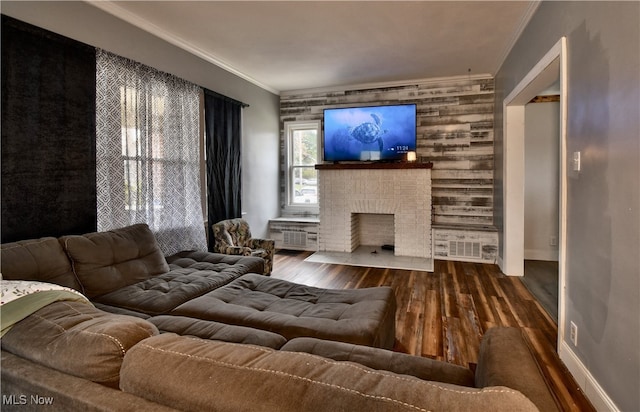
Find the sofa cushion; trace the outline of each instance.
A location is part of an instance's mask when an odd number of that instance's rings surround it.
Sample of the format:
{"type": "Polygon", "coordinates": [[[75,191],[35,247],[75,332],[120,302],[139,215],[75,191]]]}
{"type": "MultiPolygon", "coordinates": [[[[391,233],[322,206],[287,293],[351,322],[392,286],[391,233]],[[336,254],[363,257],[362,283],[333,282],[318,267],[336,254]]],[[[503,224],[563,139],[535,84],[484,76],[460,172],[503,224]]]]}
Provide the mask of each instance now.
{"type": "Polygon", "coordinates": [[[204,262],[214,264],[222,263],[242,268],[244,273],[263,273],[264,267],[264,259],[257,257],[248,256],[230,255],[199,251],[183,251],[165,258],[170,265],[175,265],[183,268],[190,267],[199,262],[204,262]]]}
{"type": "Polygon", "coordinates": [[[245,274],[249,265],[237,264],[235,260],[217,259],[210,258],[209,261],[198,261],[188,258],[172,260],[167,272],[94,298],[95,302],[132,311],[154,315],[167,314],[173,309],[182,304],[227,284],[245,274]]]}
{"type": "Polygon", "coordinates": [[[247,274],[222,287],[177,307],[172,314],[268,330],[279,334],[288,339],[305,336],[387,348],[393,348],[395,337],[395,317],[396,303],[393,289],[386,287],[336,290],[317,288],[254,274],[247,274]]]}
{"type": "Polygon", "coordinates": [[[237,411],[241,410],[290,412],[321,411],[414,411],[418,410],[447,411],[537,411],[535,407],[522,393],[503,387],[477,389],[425,381],[413,377],[375,370],[349,362],[338,362],[310,354],[274,350],[261,347],[183,337],[172,334],[163,334],[142,341],[128,352],[122,366],[120,387],[124,391],[164,405],[185,410],[237,411]]]}
{"type": "Polygon", "coordinates": [[[142,319],[102,312],[90,304],[70,301],[61,301],[50,304],[17,323],[3,337],[1,341],[2,349],[47,367],[79,377],[110,386],[118,386],[120,367],[126,352],[139,341],[157,334],[157,328],[152,324],[142,319]]]}
{"type": "Polygon", "coordinates": [[[168,266],[152,232],[146,224],[137,224],[112,231],[90,233],[80,236],[63,236],[61,240],[72,262],[74,270],[83,289],[83,293],[90,299],[169,271],[168,266]]]}
{"type": "Polygon", "coordinates": [[[81,287],[74,273],[70,261],[57,238],[50,237],[34,239],[2,244],[0,253],[2,277],[9,280],[32,280],[57,284],[81,291],[81,287]]]}
{"type": "Polygon", "coordinates": [[[470,369],[457,365],[432,359],[405,354],[383,349],[345,343],[309,338],[296,338],[286,343],[280,350],[286,351],[303,352],[317,355],[339,361],[349,361],[358,363],[374,369],[389,371],[396,373],[414,376],[421,379],[471,387],[474,387],[474,374],[470,369]]]}
{"type": "Polygon", "coordinates": [[[270,332],[247,327],[223,324],[218,322],[202,320],[179,316],[172,316],[165,315],[148,318],[148,321],[154,324],[162,332],[171,332],[180,335],[188,335],[206,339],[237,343],[258,345],[277,349],[281,347],[286,343],[286,339],[280,335],[270,332]]]}

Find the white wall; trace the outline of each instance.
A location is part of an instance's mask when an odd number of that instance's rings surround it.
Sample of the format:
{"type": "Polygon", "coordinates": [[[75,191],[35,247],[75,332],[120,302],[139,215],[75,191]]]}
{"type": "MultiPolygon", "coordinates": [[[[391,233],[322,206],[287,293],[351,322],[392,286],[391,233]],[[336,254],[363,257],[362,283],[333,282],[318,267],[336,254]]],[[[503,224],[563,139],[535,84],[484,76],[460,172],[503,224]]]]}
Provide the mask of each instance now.
{"type": "Polygon", "coordinates": [[[0,11],[9,16],[85,43],[134,60],[177,76],[214,91],[251,105],[243,110],[242,163],[242,208],[255,236],[267,235],[268,220],[279,215],[278,193],[279,137],[279,96],[265,90],[171,44],[82,1],[58,2],[45,1],[41,2],[2,1],[0,11]]]}
{"type": "Polygon", "coordinates": [[[559,173],[558,169],[559,159],[559,117],[560,109],[558,101],[557,102],[531,103],[525,106],[525,180],[524,249],[525,259],[552,261],[558,261],[558,250],[557,241],[558,237],[559,195],[559,173]],[[552,236],[556,240],[555,245],[551,245],[552,236]]]}

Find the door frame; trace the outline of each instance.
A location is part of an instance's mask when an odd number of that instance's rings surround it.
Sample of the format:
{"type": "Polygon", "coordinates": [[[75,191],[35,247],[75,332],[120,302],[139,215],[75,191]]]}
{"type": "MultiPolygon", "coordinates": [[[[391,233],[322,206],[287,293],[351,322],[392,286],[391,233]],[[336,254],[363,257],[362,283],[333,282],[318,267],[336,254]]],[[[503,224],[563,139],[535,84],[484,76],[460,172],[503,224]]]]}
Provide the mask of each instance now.
{"type": "Polygon", "coordinates": [[[529,72],[503,101],[503,184],[504,218],[501,269],[507,275],[524,276],[524,151],[525,129],[525,105],[540,92],[559,79],[560,89],[559,154],[559,217],[558,249],[558,346],[560,348],[564,333],[566,277],[567,163],[566,143],[567,139],[567,54],[566,37],[562,37],[529,72]]]}

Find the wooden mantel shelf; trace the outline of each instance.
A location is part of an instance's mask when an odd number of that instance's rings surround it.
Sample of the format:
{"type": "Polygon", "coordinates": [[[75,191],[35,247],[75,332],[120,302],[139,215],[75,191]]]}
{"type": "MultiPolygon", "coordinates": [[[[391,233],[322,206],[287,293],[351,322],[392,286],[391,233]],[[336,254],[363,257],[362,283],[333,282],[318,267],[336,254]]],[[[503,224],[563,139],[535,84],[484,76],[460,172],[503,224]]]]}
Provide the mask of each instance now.
{"type": "Polygon", "coordinates": [[[315,170],[333,170],[356,169],[430,169],[433,167],[433,163],[429,162],[355,162],[351,163],[333,163],[315,164],[315,170]]]}

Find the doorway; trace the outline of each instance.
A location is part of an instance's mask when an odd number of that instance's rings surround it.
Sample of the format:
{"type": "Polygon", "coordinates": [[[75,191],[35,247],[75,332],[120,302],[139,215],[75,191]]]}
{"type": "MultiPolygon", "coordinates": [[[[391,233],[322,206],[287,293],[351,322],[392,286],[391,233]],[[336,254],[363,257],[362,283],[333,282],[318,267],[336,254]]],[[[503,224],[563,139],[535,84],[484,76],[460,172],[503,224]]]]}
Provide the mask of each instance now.
{"type": "Polygon", "coordinates": [[[523,282],[550,316],[557,324],[558,300],[558,242],[559,206],[559,159],[560,101],[559,79],[552,86],[540,93],[525,106],[525,153],[524,200],[524,273],[523,282]]]}
{"type": "Polygon", "coordinates": [[[560,94],[559,153],[558,210],[558,339],[559,347],[564,333],[564,306],[566,237],[566,146],[567,93],[566,38],[563,37],[534,67],[521,81],[503,102],[503,137],[504,145],[503,150],[504,166],[503,171],[504,229],[501,269],[507,275],[524,276],[525,250],[524,208],[525,204],[524,186],[525,180],[525,105],[541,92],[558,81],[560,94]]]}

